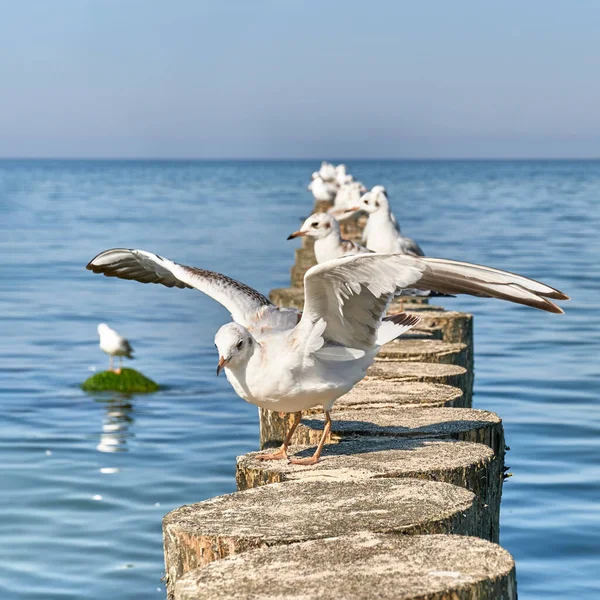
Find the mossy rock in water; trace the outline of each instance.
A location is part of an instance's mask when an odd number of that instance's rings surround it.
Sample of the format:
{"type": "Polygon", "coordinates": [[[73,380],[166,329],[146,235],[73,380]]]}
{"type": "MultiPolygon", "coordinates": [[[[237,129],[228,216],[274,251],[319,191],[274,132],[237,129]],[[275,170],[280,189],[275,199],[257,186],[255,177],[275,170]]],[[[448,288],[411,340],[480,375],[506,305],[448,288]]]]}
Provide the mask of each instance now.
{"type": "Polygon", "coordinates": [[[87,379],[82,385],[82,389],[86,391],[93,391],[97,392],[104,391],[115,391],[128,393],[155,392],[160,388],[157,384],[134,369],[127,368],[123,368],[119,374],[112,371],[106,371],[98,373],[87,379]]]}

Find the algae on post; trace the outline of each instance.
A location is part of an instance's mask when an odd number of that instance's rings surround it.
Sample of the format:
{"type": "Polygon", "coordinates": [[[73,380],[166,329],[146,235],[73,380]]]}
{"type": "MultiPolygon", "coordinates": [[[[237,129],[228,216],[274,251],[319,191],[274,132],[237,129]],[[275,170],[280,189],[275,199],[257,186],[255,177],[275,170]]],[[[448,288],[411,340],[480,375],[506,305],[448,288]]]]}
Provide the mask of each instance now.
{"type": "Polygon", "coordinates": [[[124,368],[118,374],[112,371],[106,371],[95,374],[86,380],[81,386],[83,390],[96,392],[107,391],[112,391],[136,393],[156,392],[160,386],[134,369],[124,368]]]}

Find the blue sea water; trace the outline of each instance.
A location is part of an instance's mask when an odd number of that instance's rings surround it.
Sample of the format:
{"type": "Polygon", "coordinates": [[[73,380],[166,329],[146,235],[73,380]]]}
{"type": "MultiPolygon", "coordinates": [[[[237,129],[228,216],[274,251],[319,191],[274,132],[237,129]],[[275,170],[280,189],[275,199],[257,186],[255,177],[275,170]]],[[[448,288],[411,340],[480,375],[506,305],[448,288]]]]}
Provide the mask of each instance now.
{"type": "MultiPolygon", "coordinates": [[[[214,333],[229,317],[222,307],[200,293],[109,279],[85,271],[85,264],[101,250],[118,246],[145,248],[184,263],[224,272],[262,291],[288,284],[295,242],[285,241],[313,205],[306,185],[317,162],[0,161],[0,183],[0,599],[147,599],[164,597],[161,517],[175,507],[234,490],[235,456],[258,448],[257,409],[236,397],[224,378],[215,378],[214,333]],[[96,325],[103,320],[130,339],[136,351],[134,366],[166,387],[160,393],[127,397],[85,394],[77,386],[94,371],[106,368],[108,359],[98,348],[96,325]]],[[[475,407],[498,412],[504,420],[512,477],[504,485],[501,542],[516,558],[520,598],[600,598],[600,317],[597,304],[600,291],[600,162],[484,161],[349,161],[348,168],[368,186],[384,183],[404,232],[418,240],[429,255],[489,264],[537,278],[573,296],[562,317],[492,300],[464,298],[445,300],[446,307],[475,313],[476,386],[475,407]]]]}

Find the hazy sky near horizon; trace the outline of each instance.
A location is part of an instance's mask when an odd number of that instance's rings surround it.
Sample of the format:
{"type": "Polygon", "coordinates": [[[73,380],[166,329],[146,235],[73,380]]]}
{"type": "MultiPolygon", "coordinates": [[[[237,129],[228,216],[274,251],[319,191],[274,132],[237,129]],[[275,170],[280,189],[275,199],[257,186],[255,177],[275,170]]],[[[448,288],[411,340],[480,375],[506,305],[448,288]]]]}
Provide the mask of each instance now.
{"type": "Polygon", "coordinates": [[[272,157],[276,158],[379,157],[600,157],[600,3],[596,0],[456,1],[352,0],[174,0],[0,0],[0,157],[272,157]]]}

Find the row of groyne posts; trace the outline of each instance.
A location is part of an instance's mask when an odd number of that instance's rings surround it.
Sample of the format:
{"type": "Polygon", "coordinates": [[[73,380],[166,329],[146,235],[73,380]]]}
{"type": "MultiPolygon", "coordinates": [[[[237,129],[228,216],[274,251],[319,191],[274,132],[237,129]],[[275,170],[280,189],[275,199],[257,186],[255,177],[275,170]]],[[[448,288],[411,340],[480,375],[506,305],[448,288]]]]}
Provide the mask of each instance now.
{"type": "MultiPolygon", "coordinates": [[[[498,546],[500,501],[504,476],[505,443],[501,419],[494,413],[472,408],[473,376],[473,316],[421,302],[404,302],[403,310],[418,314],[422,320],[415,331],[383,347],[365,379],[336,403],[332,413],[333,425],[320,462],[312,467],[292,465],[284,461],[258,461],[254,452],[237,458],[237,492],[176,509],[163,518],[167,593],[176,600],[242,598],[321,598],[512,599],[517,597],[514,561],[510,554],[498,546]]],[[[271,291],[271,300],[280,305],[302,308],[304,272],[315,263],[311,237],[303,237],[292,272],[292,287],[271,291]]],[[[325,425],[322,413],[317,409],[305,413],[292,441],[291,455],[311,455],[325,425]]],[[[260,409],[260,447],[280,446],[292,417],[260,409]]],[[[361,226],[354,221],[342,228],[346,238],[357,238],[361,226]]],[[[400,312],[398,303],[389,312],[400,312]]]]}

